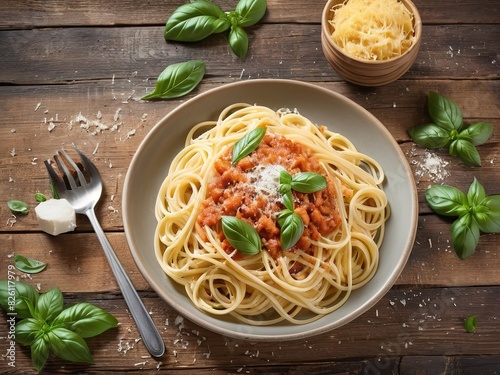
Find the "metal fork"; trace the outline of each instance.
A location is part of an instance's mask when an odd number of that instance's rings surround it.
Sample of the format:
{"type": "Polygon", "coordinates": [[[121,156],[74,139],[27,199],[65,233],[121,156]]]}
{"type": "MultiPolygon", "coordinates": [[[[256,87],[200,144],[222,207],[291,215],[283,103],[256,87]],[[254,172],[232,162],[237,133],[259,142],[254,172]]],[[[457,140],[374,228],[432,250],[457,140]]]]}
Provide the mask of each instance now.
{"type": "Polygon", "coordinates": [[[87,215],[98,237],[130,312],[136,323],[144,344],[152,356],[160,357],[164,354],[165,346],[158,331],[127,274],[118,259],[103,231],[96,217],[94,209],[102,194],[102,180],[100,174],[95,166],[85,155],[75,148],[81,162],[80,168],[64,150],[59,150],[54,157],[59,171],[64,175],[64,179],[59,175],[48,160],[44,162],[51,181],[59,197],[68,200],[77,213],[87,215]]]}

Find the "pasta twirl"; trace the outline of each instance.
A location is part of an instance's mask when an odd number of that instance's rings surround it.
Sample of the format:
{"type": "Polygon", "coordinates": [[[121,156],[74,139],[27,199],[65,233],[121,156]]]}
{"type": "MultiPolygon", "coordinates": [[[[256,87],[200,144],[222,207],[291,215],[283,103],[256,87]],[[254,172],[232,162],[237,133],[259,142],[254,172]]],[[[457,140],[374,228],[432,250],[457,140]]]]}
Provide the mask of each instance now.
{"type": "Polygon", "coordinates": [[[318,126],[297,112],[286,110],[275,111],[267,107],[238,103],[224,109],[216,121],[208,121],[195,125],[187,136],[184,148],[174,159],[158,194],[156,208],[155,252],[161,266],[168,276],[184,287],[188,296],[199,309],[215,315],[230,315],[243,322],[255,325],[269,325],[284,321],[296,324],[305,324],[337,309],[344,304],[353,290],[361,287],[371,279],[377,269],[385,222],[390,214],[385,194],[379,187],[384,179],[383,170],[375,160],[357,151],[349,139],[322,126],[318,126]],[[276,222],[278,213],[284,207],[276,186],[280,168],[291,172],[310,170],[325,175],[329,185],[323,192],[311,194],[294,193],[295,211],[304,219],[304,233],[298,243],[289,250],[280,250],[279,227],[276,222]],[[244,255],[228,245],[221,233],[220,216],[229,213],[242,216],[264,236],[262,250],[256,255],[244,255]],[[266,127],[266,136],[255,151],[234,165],[230,163],[229,155],[234,144],[255,127],[266,127]]]}

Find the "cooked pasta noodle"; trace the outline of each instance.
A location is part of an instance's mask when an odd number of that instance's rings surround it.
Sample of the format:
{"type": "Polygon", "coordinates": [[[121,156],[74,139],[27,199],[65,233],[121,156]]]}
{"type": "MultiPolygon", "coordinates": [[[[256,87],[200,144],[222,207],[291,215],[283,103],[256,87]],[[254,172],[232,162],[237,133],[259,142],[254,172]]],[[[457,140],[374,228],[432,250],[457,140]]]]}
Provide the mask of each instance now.
{"type": "MultiPolygon", "coordinates": [[[[158,194],[155,213],[158,222],[155,235],[155,250],[158,261],[166,274],[185,288],[187,294],[197,308],[214,315],[230,315],[242,322],[254,325],[268,325],[283,322],[302,324],[313,321],[337,309],[344,304],[354,290],[363,286],[372,278],[377,269],[385,222],[390,214],[385,193],[380,188],[385,174],[377,161],[357,151],[349,139],[322,126],[317,126],[296,111],[282,110],[275,111],[267,107],[238,103],[224,109],[217,120],[203,122],[194,126],[187,136],[184,147],[174,159],[158,194]],[[229,205],[234,192],[219,196],[212,202],[210,197],[215,194],[214,182],[235,143],[251,130],[259,127],[266,127],[266,137],[254,152],[260,151],[269,158],[288,162],[278,167],[292,172],[297,163],[314,168],[326,177],[333,202],[329,212],[335,211],[335,215],[318,219],[313,225],[314,213],[304,214],[299,206],[301,198],[318,212],[328,210],[327,192],[319,194],[294,194],[295,210],[305,218],[304,238],[289,250],[271,250],[273,244],[280,240],[263,240],[262,251],[252,255],[246,255],[227,245],[221,230],[220,216],[227,209],[213,204],[217,200],[229,205]],[[307,152],[307,158],[297,153],[288,158],[288,149],[283,149],[282,156],[274,156],[280,152],[278,144],[307,152]],[[321,228],[329,223],[331,227],[321,228]]],[[[239,215],[248,206],[260,201],[277,210],[283,209],[282,201],[273,196],[271,172],[276,174],[269,160],[245,169],[244,165],[253,159],[251,154],[232,167],[253,197],[232,199],[240,206],[234,209],[239,215]],[[249,179],[256,171],[258,178],[249,179]]],[[[278,227],[275,222],[278,212],[273,213],[262,231],[278,227]]],[[[261,223],[246,220],[257,228],[261,223]]]]}

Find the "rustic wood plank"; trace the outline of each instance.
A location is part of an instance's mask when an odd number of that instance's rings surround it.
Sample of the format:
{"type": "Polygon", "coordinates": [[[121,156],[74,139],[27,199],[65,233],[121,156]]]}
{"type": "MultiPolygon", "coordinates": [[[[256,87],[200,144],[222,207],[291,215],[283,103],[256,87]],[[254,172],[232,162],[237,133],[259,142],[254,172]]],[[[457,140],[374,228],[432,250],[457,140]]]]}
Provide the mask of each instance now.
{"type": "MultiPolygon", "coordinates": [[[[69,305],[84,300],[95,304],[114,314],[120,322],[120,326],[88,341],[96,364],[84,366],[51,359],[46,369],[49,374],[63,371],[96,372],[102,370],[122,372],[129,370],[142,371],[184,369],[196,370],[213,368],[239,372],[256,367],[272,370],[275,366],[284,366],[292,368],[309,363],[315,364],[364,358],[363,368],[370,371],[394,369],[394,358],[412,356],[440,356],[444,353],[449,356],[459,355],[468,357],[490,355],[498,357],[499,335],[500,287],[487,287],[478,289],[464,288],[404,289],[391,291],[372,309],[357,319],[342,327],[314,338],[288,342],[251,342],[233,339],[215,334],[184,319],[163,302],[143,295],[145,304],[162,333],[167,349],[166,355],[158,361],[151,359],[140,341],[140,337],[122,299],[104,295],[96,298],[94,294],[65,295],[65,300],[69,305]],[[474,314],[478,316],[478,329],[472,334],[466,332],[463,323],[465,317],[474,314]],[[297,356],[297,349],[302,355],[297,356]]],[[[16,370],[28,373],[33,373],[28,350],[17,346],[16,355],[16,370]]],[[[0,337],[6,336],[6,324],[0,326],[0,337]]],[[[482,363],[476,358],[476,363],[482,363]]]]}
{"type": "MultiPolygon", "coordinates": [[[[130,0],[113,1],[95,0],[78,1],[70,7],[65,2],[53,1],[30,0],[21,2],[13,0],[0,0],[0,29],[76,26],[153,25],[164,25],[169,16],[177,7],[186,2],[185,0],[173,0],[166,2],[137,2],[130,0]]],[[[473,2],[458,0],[445,0],[438,2],[427,2],[423,0],[414,0],[424,24],[475,23],[498,23],[500,16],[500,3],[496,0],[484,0],[473,2]]],[[[268,0],[268,11],[265,17],[261,22],[270,23],[290,22],[295,23],[319,23],[325,1],[292,2],[281,0],[268,0]]],[[[215,3],[225,10],[232,10],[237,2],[228,0],[216,0],[215,3]]]]}
{"type": "MultiPolygon", "coordinates": [[[[172,63],[194,59],[204,59],[207,65],[206,81],[217,83],[250,78],[293,78],[308,81],[341,81],[340,77],[328,64],[323,54],[320,41],[320,26],[308,24],[265,24],[249,30],[250,46],[246,60],[242,61],[233,55],[223,35],[216,35],[197,43],[165,43],[161,27],[93,28],[73,28],[3,31],[0,46],[4,52],[4,57],[0,62],[0,83],[21,85],[67,83],[116,78],[125,79],[135,76],[144,82],[137,86],[137,94],[141,96],[166,66],[172,63]],[[269,55],[268,50],[276,51],[269,55]]],[[[495,25],[460,25],[448,27],[424,26],[422,45],[415,64],[403,77],[410,80],[443,78],[462,79],[495,79],[499,77],[497,46],[500,35],[500,28],[495,25]]]]}
{"type": "Polygon", "coordinates": [[[418,373],[424,375],[439,374],[497,374],[499,369],[500,358],[497,354],[492,356],[459,356],[455,357],[449,356],[410,356],[401,358],[399,366],[399,370],[401,374],[407,374],[414,373],[415,369],[421,369],[418,373]]]}
{"type": "MultiPolygon", "coordinates": [[[[424,198],[425,189],[433,183],[449,183],[466,190],[475,175],[490,194],[499,194],[497,161],[500,148],[500,90],[498,50],[500,11],[500,0],[445,0],[439,1],[415,0],[424,24],[423,44],[415,65],[401,80],[379,88],[364,88],[346,83],[329,67],[322,53],[319,38],[321,12],[325,1],[268,0],[268,12],[260,24],[250,29],[250,56],[243,62],[232,55],[222,34],[196,44],[168,43],[162,39],[163,26],[171,11],[188,0],[173,0],[165,2],[83,0],[70,5],[57,0],[0,0],[0,44],[3,54],[0,65],[0,216],[4,223],[11,217],[5,203],[9,198],[22,198],[34,205],[33,192],[50,193],[42,160],[52,155],[57,148],[76,142],[96,163],[105,177],[105,191],[97,212],[111,242],[168,344],[166,356],[158,361],[151,359],[143,346],[94,233],[85,218],[79,218],[77,232],[56,237],[40,233],[33,213],[11,225],[0,225],[0,278],[4,278],[14,252],[49,261],[47,270],[30,278],[19,273],[21,279],[45,291],[54,285],[62,288],[67,302],[90,301],[114,313],[120,321],[120,327],[88,341],[97,364],[84,366],[51,359],[46,373],[88,373],[159,372],[186,374],[303,374],[365,373],[372,374],[497,373],[500,360],[499,316],[500,287],[498,235],[482,235],[475,255],[463,262],[456,257],[448,239],[451,220],[432,214],[424,198]],[[389,129],[410,162],[417,182],[420,214],[416,241],[407,265],[393,288],[369,312],[342,328],[313,338],[281,343],[259,343],[236,340],[214,334],[183,318],[154,293],[135,265],[126,243],[121,216],[121,193],[126,169],[141,140],[160,118],[190,97],[222,84],[255,78],[285,78],[312,82],[345,95],[374,114],[389,129]],[[467,122],[486,121],[495,125],[494,136],[480,148],[483,168],[465,168],[443,150],[434,151],[432,157],[446,164],[444,177],[425,168],[428,150],[415,145],[408,139],[407,127],[427,121],[426,95],[431,89],[450,97],[462,108],[467,122]],[[201,85],[191,94],[179,100],[151,103],[139,98],[153,87],[157,76],[168,64],[193,58],[204,58],[209,69],[201,85]],[[97,133],[80,128],[74,119],[80,114],[118,128],[97,133]],[[470,335],[464,331],[463,318],[475,314],[479,316],[478,330],[470,335]],[[48,132],[50,121],[56,126],[48,132]]],[[[34,373],[27,349],[16,345],[16,368],[8,367],[5,354],[0,357],[0,373],[34,373]]],[[[7,352],[7,324],[0,323],[0,353],[7,352]]],[[[234,7],[236,0],[214,0],[224,8],[234,7]]],[[[0,321],[7,317],[0,312],[0,321]]]]}
{"type": "MultiPolygon", "coordinates": [[[[118,288],[99,243],[94,233],[73,233],[53,237],[44,233],[29,233],[22,236],[11,234],[0,234],[2,249],[0,261],[4,264],[12,264],[14,252],[48,263],[48,267],[44,272],[32,275],[18,274],[23,280],[30,280],[44,289],[59,286],[66,292],[78,293],[90,290],[101,293],[108,291],[119,293],[118,288]],[[85,279],[86,283],[74,283],[74,277],[85,279]]],[[[456,255],[450,243],[450,221],[431,215],[420,217],[416,240],[407,264],[395,285],[442,286],[477,286],[500,285],[500,275],[497,271],[500,267],[500,252],[497,235],[482,235],[475,254],[466,260],[460,260],[456,255]]],[[[137,290],[146,291],[152,290],[135,264],[123,233],[107,233],[107,236],[131,279],[137,290]]]]}
{"type": "MultiPolygon", "coordinates": [[[[105,190],[98,208],[98,214],[106,230],[122,230],[121,213],[121,202],[123,183],[129,163],[140,142],[155,123],[184,100],[153,102],[141,101],[134,91],[140,79],[133,77],[129,80],[106,80],[93,84],[25,86],[0,86],[0,129],[1,140],[0,171],[4,178],[0,179],[0,190],[5,192],[0,199],[0,218],[6,222],[11,214],[5,203],[11,199],[20,199],[34,205],[34,193],[38,191],[50,196],[50,190],[43,160],[51,158],[57,147],[70,146],[73,142],[94,161],[103,174],[105,190]],[[96,128],[84,129],[77,120],[79,115],[105,124],[109,128],[96,132],[96,128]],[[53,130],[47,130],[51,122],[55,126],[53,130]]],[[[457,159],[448,155],[446,150],[427,150],[409,141],[407,130],[410,126],[430,121],[426,109],[426,96],[429,91],[435,90],[449,96],[462,108],[467,122],[486,121],[493,123],[496,129],[499,125],[500,113],[497,100],[500,95],[500,81],[458,81],[454,86],[453,94],[448,94],[445,81],[413,82],[402,80],[393,85],[364,91],[345,83],[328,83],[319,85],[345,95],[371,112],[385,125],[400,144],[412,167],[419,192],[420,212],[429,214],[430,210],[425,201],[424,192],[430,184],[447,183],[466,191],[476,173],[477,169],[464,167],[457,159]],[[433,162],[443,162],[443,167],[438,169],[427,166],[430,156],[433,162]]],[[[495,131],[493,137],[479,149],[483,162],[479,179],[489,194],[499,194],[496,180],[500,133],[495,131]]],[[[33,212],[26,217],[19,217],[16,226],[0,225],[0,231],[14,231],[39,230],[33,212]]],[[[203,83],[190,97],[217,86],[210,83],[203,83]]],[[[90,230],[86,220],[79,220],[79,230],[90,230]]]]}

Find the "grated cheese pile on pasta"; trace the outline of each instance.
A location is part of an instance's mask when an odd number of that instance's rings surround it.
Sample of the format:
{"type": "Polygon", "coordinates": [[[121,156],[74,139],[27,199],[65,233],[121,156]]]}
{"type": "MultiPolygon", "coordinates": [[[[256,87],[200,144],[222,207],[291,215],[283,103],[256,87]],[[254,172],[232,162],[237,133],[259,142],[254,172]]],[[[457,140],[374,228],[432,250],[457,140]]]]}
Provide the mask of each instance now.
{"type": "Polygon", "coordinates": [[[414,41],[413,15],[399,0],[347,0],[333,8],[334,16],[330,22],[334,30],[332,34],[333,41],[349,56],[364,60],[383,61],[402,55],[410,48],[414,41]]]}
{"type": "Polygon", "coordinates": [[[194,126],[187,136],[184,147],[174,159],[157,196],[155,246],[157,260],[167,275],[185,288],[186,294],[199,309],[213,315],[227,315],[250,325],[269,325],[284,321],[293,324],[304,324],[315,320],[341,307],[355,289],[362,287],[372,278],[378,267],[379,251],[384,235],[384,227],[390,211],[385,193],[380,187],[384,179],[384,173],[377,161],[358,151],[348,139],[322,125],[318,126],[297,112],[277,111],[261,106],[238,103],[224,109],[216,121],[205,121],[194,126]],[[291,174],[310,171],[323,175],[328,183],[325,189],[309,194],[293,192],[294,211],[303,218],[305,228],[300,240],[291,248],[283,251],[280,245],[278,215],[285,207],[279,193],[278,183],[283,169],[291,174]],[[221,215],[233,215],[253,226],[262,239],[262,250],[252,255],[243,254],[229,245],[221,229],[221,215]],[[256,149],[236,163],[231,163],[231,153],[236,142],[257,127],[266,127],[266,134],[256,149]]]}

